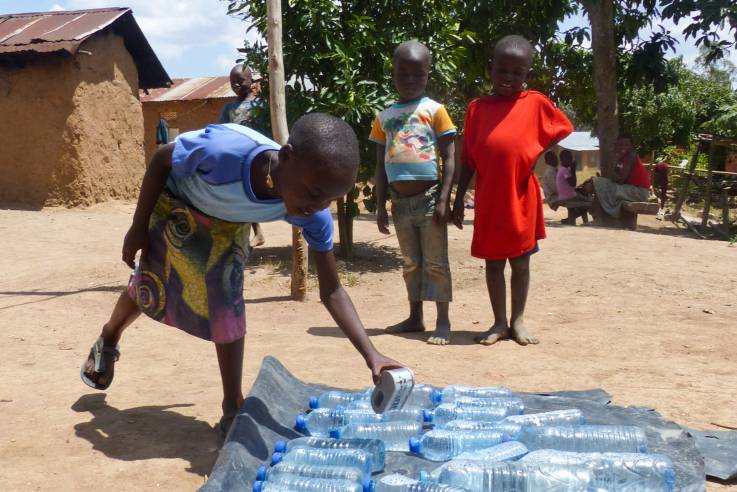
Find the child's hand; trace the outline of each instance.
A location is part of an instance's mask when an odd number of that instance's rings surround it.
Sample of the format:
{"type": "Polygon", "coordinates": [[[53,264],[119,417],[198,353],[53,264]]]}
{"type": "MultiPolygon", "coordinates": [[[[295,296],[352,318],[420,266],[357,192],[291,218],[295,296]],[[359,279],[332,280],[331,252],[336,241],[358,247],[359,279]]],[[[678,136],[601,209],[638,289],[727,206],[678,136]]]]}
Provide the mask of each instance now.
{"type": "Polygon", "coordinates": [[[386,209],[379,209],[377,212],[377,225],[380,232],[384,234],[390,234],[390,231],[388,227],[388,215],[386,209]]]}
{"type": "Polygon", "coordinates": [[[443,225],[448,223],[451,218],[451,212],[450,207],[447,203],[443,201],[439,201],[434,212],[433,216],[434,222],[438,225],[443,225]]]}
{"type": "Polygon", "coordinates": [[[460,204],[457,200],[454,206],[452,214],[452,220],[456,227],[463,230],[463,226],[465,211],[465,207],[461,199],[460,204]]]}
{"type": "Polygon", "coordinates": [[[135,269],[135,258],[136,254],[140,249],[142,252],[142,257],[145,252],[147,246],[148,232],[146,227],[140,227],[133,224],[125,236],[122,251],[122,259],[131,269],[135,269]]]}
{"type": "Polygon", "coordinates": [[[367,358],[367,364],[372,373],[374,384],[378,384],[382,372],[386,370],[405,367],[404,365],[385,356],[377,351],[375,351],[374,355],[367,358]]]}

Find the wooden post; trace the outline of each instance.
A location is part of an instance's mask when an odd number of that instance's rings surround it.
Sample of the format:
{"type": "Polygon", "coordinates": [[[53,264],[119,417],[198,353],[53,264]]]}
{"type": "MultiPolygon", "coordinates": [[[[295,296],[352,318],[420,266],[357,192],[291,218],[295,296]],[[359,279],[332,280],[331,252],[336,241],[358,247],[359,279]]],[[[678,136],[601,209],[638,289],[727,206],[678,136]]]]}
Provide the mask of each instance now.
{"type": "MultiPolygon", "coordinates": [[[[269,58],[269,90],[271,115],[271,121],[274,139],[281,145],[286,144],[289,136],[286,115],[285,92],[285,78],[282,48],[282,23],[281,0],[267,0],[267,16],[268,20],[267,35],[269,58]]],[[[292,227],[292,263],[291,296],[294,300],[302,301],[306,300],[307,286],[307,249],[300,228],[292,227]]]]}
{"type": "Polygon", "coordinates": [[[724,235],[728,239],[730,239],[730,234],[731,230],[730,227],[729,208],[728,193],[729,187],[723,185],[721,189],[721,201],[723,229],[724,235]]]}
{"type": "Polygon", "coordinates": [[[706,183],[705,187],[704,206],[702,213],[701,227],[702,232],[706,231],[711,205],[712,197],[713,173],[715,162],[717,158],[718,146],[714,138],[712,139],[710,147],[706,183]]]}

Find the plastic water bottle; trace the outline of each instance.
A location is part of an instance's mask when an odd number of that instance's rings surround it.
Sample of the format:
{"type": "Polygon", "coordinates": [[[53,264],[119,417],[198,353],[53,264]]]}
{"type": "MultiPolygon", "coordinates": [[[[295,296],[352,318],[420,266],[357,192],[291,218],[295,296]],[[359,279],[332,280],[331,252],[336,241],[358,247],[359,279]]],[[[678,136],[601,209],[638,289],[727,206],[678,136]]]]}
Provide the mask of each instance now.
{"type": "Polygon", "coordinates": [[[439,478],[441,483],[462,487],[475,492],[534,492],[538,491],[555,492],[587,492],[592,479],[590,471],[585,468],[572,468],[568,467],[536,464],[526,464],[519,462],[503,462],[489,463],[461,461],[453,461],[447,463],[439,478]]]}
{"type": "Polygon", "coordinates": [[[366,400],[370,408],[370,397],[372,389],[363,391],[357,392],[347,392],[334,390],[325,392],[318,396],[312,396],[309,400],[309,406],[311,409],[324,408],[334,408],[337,406],[346,406],[358,400],[366,400]]]}
{"type": "Polygon", "coordinates": [[[290,463],[329,466],[342,466],[353,467],[361,470],[364,479],[370,478],[373,468],[371,453],[358,449],[326,449],[304,448],[296,448],[284,454],[278,452],[273,454],[271,464],[275,465],[279,463],[290,463]]]}
{"type": "Polygon", "coordinates": [[[567,409],[548,412],[522,415],[513,415],[506,418],[505,421],[510,422],[524,426],[534,427],[543,426],[576,425],[581,425],[585,424],[585,418],[579,409],[567,409]]]}
{"type": "Polygon", "coordinates": [[[427,411],[428,415],[432,415],[427,419],[440,427],[453,420],[459,420],[482,421],[486,422],[495,421],[499,421],[505,418],[509,415],[508,409],[504,407],[460,407],[453,404],[441,404],[432,411],[427,411]]]}
{"type": "Polygon", "coordinates": [[[413,388],[405,404],[405,407],[431,408],[435,406],[435,402],[433,400],[433,393],[439,390],[430,385],[422,384],[416,384],[413,388]]]}
{"type": "Polygon", "coordinates": [[[442,426],[443,429],[450,430],[468,431],[475,430],[500,430],[509,436],[514,439],[519,435],[523,428],[521,425],[507,421],[507,417],[503,420],[499,421],[480,421],[458,420],[453,420],[442,426]]]}
{"type": "Polygon", "coordinates": [[[414,437],[409,440],[409,448],[411,453],[420,454],[423,458],[433,461],[446,461],[465,451],[477,450],[490,447],[503,442],[506,437],[504,433],[498,430],[474,431],[451,431],[439,429],[429,431],[419,437],[414,437]]]}
{"type": "Polygon", "coordinates": [[[332,429],[344,426],[350,423],[380,422],[382,419],[381,415],[376,414],[370,409],[347,409],[341,406],[333,408],[318,408],[307,414],[296,416],[295,427],[298,431],[314,436],[323,437],[327,437],[332,429]]]}
{"type": "Polygon", "coordinates": [[[433,400],[435,404],[446,403],[451,403],[458,397],[469,397],[482,398],[495,397],[512,396],[511,389],[504,387],[473,387],[458,385],[450,385],[440,390],[436,390],[433,395],[433,400]]]}
{"type": "Polygon", "coordinates": [[[379,439],[383,441],[387,451],[409,451],[408,443],[410,438],[419,435],[422,430],[422,424],[415,422],[379,422],[381,423],[357,424],[351,424],[336,430],[331,433],[331,437],[340,438],[350,438],[379,439]]]}
{"type": "Polygon", "coordinates": [[[534,451],[523,458],[522,463],[541,463],[564,466],[577,467],[583,466],[589,468],[593,475],[592,486],[598,490],[605,490],[611,492],[669,492],[675,489],[675,473],[671,459],[666,456],[657,454],[619,453],[577,453],[545,449],[534,451]]]}
{"type": "Polygon", "coordinates": [[[464,452],[455,457],[449,462],[438,467],[428,474],[425,470],[420,472],[420,480],[438,482],[441,473],[448,465],[448,463],[469,462],[482,462],[487,463],[509,461],[515,461],[524,456],[528,453],[527,448],[521,443],[517,441],[508,441],[489,448],[464,452]]]}
{"type": "Polygon", "coordinates": [[[396,474],[387,475],[378,480],[375,485],[375,492],[466,492],[465,489],[460,488],[449,485],[441,484],[433,482],[422,482],[400,474],[396,474]]]}
{"type": "Polygon", "coordinates": [[[359,485],[363,487],[365,491],[370,491],[373,486],[372,480],[365,480],[362,471],[354,467],[338,466],[331,466],[315,465],[292,463],[280,463],[272,467],[267,468],[263,465],[258,469],[256,479],[258,481],[275,481],[286,475],[310,478],[346,480],[359,485]]]}
{"type": "Polygon", "coordinates": [[[429,422],[427,412],[424,412],[424,409],[419,407],[410,407],[405,404],[404,408],[396,410],[390,410],[380,415],[383,422],[418,422],[422,423],[429,422]]]}
{"type": "Polygon", "coordinates": [[[319,479],[288,475],[283,475],[273,480],[265,481],[255,481],[252,487],[252,492],[292,492],[296,491],[305,492],[364,492],[364,487],[347,480],[319,479]]]}
{"type": "Polygon", "coordinates": [[[484,407],[501,406],[507,408],[510,415],[518,415],[523,413],[525,408],[523,401],[519,398],[515,397],[500,397],[480,398],[463,396],[455,399],[453,403],[455,406],[464,407],[484,407]]]}
{"type": "Polygon", "coordinates": [[[583,425],[581,426],[566,426],[532,427],[525,428],[517,438],[531,450],[546,449],[555,449],[563,451],[584,452],[616,452],[647,453],[648,448],[646,435],[640,428],[631,426],[601,425],[583,425]]]}
{"type": "Polygon", "coordinates": [[[375,439],[342,439],[311,437],[302,437],[287,441],[277,441],[275,445],[275,452],[284,453],[295,449],[302,448],[331,449],[359,449],[367,451],[372,454],[373,472],[378,472],[384,469],[386,449],[384,444],[381,440],[375,439]]]}

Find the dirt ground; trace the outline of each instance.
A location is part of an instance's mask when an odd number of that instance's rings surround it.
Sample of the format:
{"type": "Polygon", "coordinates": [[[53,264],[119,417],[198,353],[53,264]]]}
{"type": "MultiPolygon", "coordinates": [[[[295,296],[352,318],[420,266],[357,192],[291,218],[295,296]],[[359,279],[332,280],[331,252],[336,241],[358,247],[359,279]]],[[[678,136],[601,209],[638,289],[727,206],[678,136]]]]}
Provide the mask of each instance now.
{"type": "MultiPolygon", "coordinates": [[[[357,260],[344,268],[343,280],[376,346],[385,353],[411,366],[422,383],[502,384],[523,392],[602,387],[613,395],[615,404],[652,407],[674,421],[698,428],[737,427],[733,397],[737,390],[735,323],[737,319],[737,247],[685,237],[647,216],[637,232],[553,225],[559,216],[550,213],[549,236],[532,262],[532,287],[526,323],[542,339],[539,346],[522,347],[508,341],[488,348],[474,344],[471,337],[489,326],[491,316],[481,261],[469,257],[471,227],[450,230],[450,249],[455,295],[450,314],[455,327],[451,347],[427,346],[423,336],[383,336],[382,328],[403,318],[407,311],[396,238],[379,234],[370,215],[356,221],[357,260]]],[[[77,372],[130,272],[119,259],[121,240],[130,222],[133,205],[112,203],[85,210],[48,209],[38,212],[0,211],[1,286],[0,291],[0,479],[3,490],[80,490],[103,486],[116,490],[193,490],[203,483],[217,456],[218,442],[212,426],[219,418],[221,391],[214,346],[142,317],[125,334],[114,383],[107,393],[94,392],[81,383],[77,372]]],[[[276,356],[300,379],[356,388],[370,384],[369,372],[318,301],[313,281],[311,299],[302,305],[288,301],[289,226],[279,223],[264,226],[268,245],[255,251],[247,271],[248,332],[244,388],[248,389],[265,354],[276,356]]],[[[427,323],[434,324],[434,308],[427,306],[427,323]]]]}

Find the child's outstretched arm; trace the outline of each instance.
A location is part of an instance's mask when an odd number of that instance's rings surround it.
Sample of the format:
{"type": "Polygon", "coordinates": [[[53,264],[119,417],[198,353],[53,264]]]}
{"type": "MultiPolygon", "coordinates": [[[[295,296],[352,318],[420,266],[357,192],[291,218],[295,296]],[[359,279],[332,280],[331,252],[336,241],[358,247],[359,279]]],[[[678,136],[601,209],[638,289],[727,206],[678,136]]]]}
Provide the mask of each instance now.
{"type": "Polygon", "coordinates": [[[314,257],[319,282],[320,298],[328,311],[338,326],[349,339],[365,360],[367,365],[371,371],[374,382],[378,382],[378,378],[383,370],[402,367],[400,363],[386,357],[377,350],[369,339],[350,298],[341,285],[338,277],[334,255],[332,251],[325,252],[315,252],[314,257]]]}
{"type": "Polygon", "coordinates": [[[159,148],[155,153],[144,175],[132,224],[125,237],[122,250],[122,260],[131,268],[135,268],[135,254],[140,250],[144,253],[147,245],[148,227],[149,220],[154,207],[164,187],[171,168],[171,160],[174,144],[172,143],[159,148]]]}
{"type": "Polygon", "coordinates": [[[441,136],[438,140],[438,144],[443,166],[442,171],[442,182],[440,196],[434,215],[434,220],[439,224],[446,224],[450,219],[450,197],[455,171],[455,151],[454,138],[455,134],[441,136]]]}
{"type": "Polygon", "coordinates": [[[379,231],[385,234],[391,234],[388,225],[388,216],[386,208],[386,202],[388,182],[385,166],[385,146],[377,143],[376,148],[375,188],[377,216],[377,224],[379,231]]]}
{"type": "Polygon", "coordinates": [[[453,215],[453,222],[459,229],[463,229],[463,223],[465,211],[464,197],[467,191],[469,184],[475,173],[475,170],[469,166],[467,162],[463,162],[461,168],[461,173],[457,189],[452,213],[453,215]]]}

